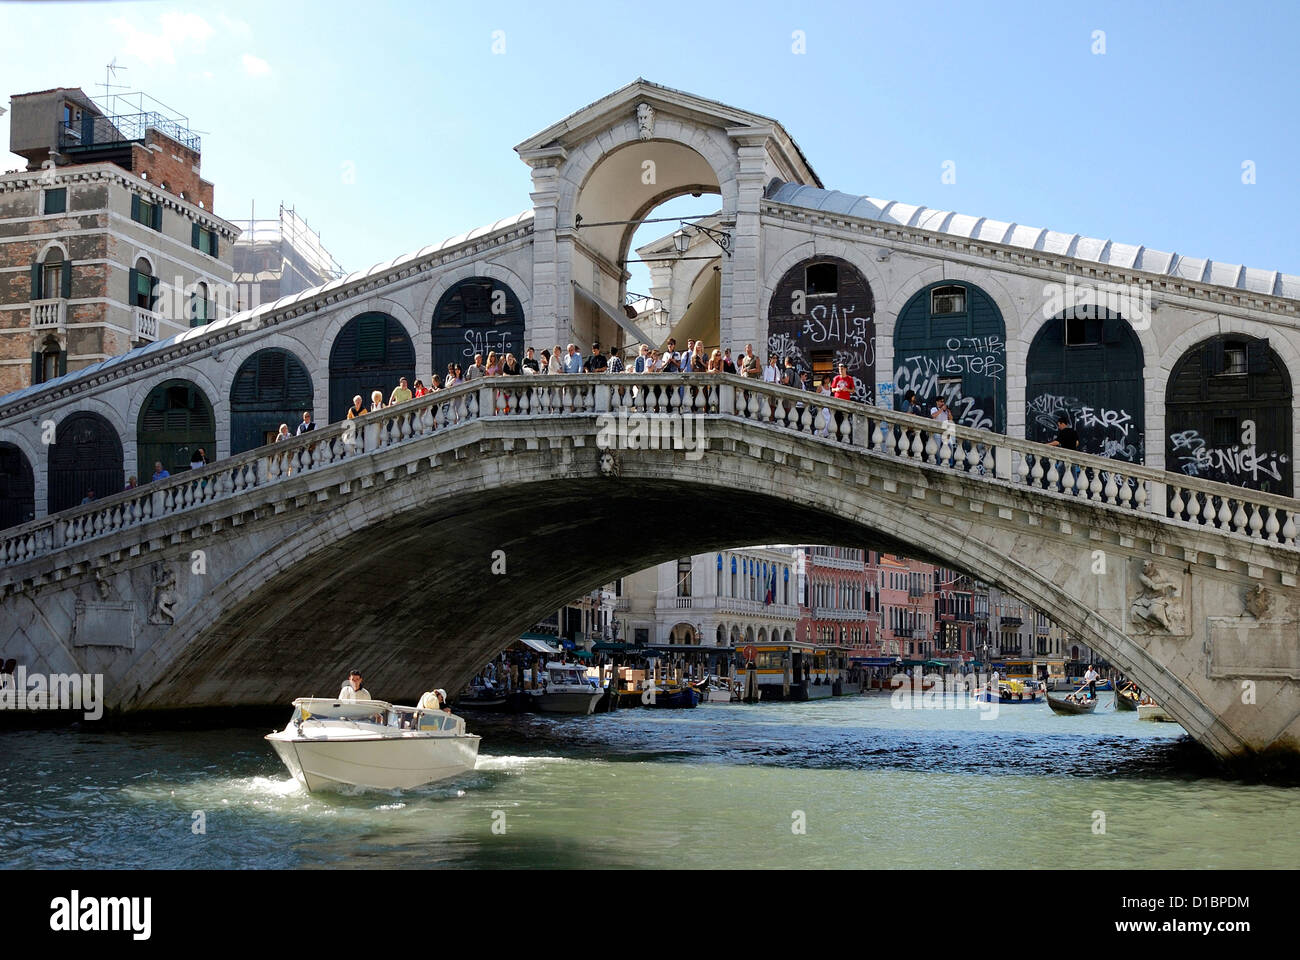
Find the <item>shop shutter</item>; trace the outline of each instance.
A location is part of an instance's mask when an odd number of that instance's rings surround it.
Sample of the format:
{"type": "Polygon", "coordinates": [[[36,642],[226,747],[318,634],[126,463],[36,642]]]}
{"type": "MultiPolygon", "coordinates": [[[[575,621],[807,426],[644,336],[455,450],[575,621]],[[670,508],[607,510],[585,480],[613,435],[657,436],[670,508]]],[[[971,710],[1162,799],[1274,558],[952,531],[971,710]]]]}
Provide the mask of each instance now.
{"type": "Polygon", "coordinates": [[[1224,339],[1221,335],[1210,340],[1205,349],[1206,353],[1206,375],[1213,376],[1222,374],[1225,368],[1224,339]]]}
{"type": "Polygon", "coordinates": [[[1269,341],[1265,338],[1250,340],[1247,344],[1247,373],[1252,374],[1266,374],[1270,372],[1270,356],[1269,341]]]}

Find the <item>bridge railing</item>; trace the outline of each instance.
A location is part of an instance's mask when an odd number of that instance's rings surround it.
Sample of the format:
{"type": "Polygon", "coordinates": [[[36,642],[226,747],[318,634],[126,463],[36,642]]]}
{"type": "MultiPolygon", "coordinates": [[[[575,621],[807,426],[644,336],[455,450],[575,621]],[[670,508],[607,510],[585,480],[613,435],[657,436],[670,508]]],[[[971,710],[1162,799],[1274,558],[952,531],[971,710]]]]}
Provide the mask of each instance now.
{"type": "Polygon", "coordinates": [[[735,418],[781,432],[796,433],[937,469],[1002,480],[1060,496],[1072,497],[1116,508],[1144,511],[1182,522],[1295,547],[1297,500],[1013,438],[731,375],[689,374],[617,375],[525,376],[478,380],[248,452],[0,532],[0,566],[19,563],[73,545],[327,468],[339,462],[488,417],[583,417],[628,414],[735,418]]]}

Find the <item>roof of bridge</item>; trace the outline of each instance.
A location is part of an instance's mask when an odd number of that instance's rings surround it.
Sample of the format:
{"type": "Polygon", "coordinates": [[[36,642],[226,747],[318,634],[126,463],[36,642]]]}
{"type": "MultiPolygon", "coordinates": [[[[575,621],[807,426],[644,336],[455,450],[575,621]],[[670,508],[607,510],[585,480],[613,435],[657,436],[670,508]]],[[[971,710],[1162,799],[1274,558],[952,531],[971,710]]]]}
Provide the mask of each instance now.
{"type": "Polygon", "coordinates": [[[1144,246],[1121,243],[903,203],[786,182],[771,185],[766,197],[775,202],[832,213],[928,230],[973,240],[1014,246],[1058,256],[1067,256],[1130,270],[1140,271],[1278,297],[1300,299],[1300,276],[1150,249],[1144,246]]]}
{"type": "Polygon", "coordinates": [[[39,384],[35,384],[0,397],[0,404],[16,401],[28,395],[55,388],[59,384],[79,380],[190,340],[204,337],[214,332],[253,321],[258,317],[290,307],[300,302],[308,302],[331,290],[340,289],[419,261],[425,258],[532,220],[534,215],[531,209],[518,214],[455,236],[417,251],[279,299],[207,324],[185,330],[170,338],[154,342],[39,384]]]}

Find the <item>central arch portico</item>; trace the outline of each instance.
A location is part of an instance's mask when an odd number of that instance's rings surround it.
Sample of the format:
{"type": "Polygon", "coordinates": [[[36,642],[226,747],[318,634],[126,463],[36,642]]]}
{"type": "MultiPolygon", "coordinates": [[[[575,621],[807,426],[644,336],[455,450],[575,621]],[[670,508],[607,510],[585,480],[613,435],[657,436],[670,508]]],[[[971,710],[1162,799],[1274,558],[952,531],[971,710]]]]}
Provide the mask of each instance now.
{"type": "Polygon", "coordinates": [[[406,403],[356,425],[339,425],[164,482],[151,492],[129,491],[0,537],[1,628],[17,642],[29,670],[104,672],[108,705],[121,710],[269,702],[320,693],[360,657],[372,689],[412,695],[421,684],[455,687],[546,610],[591,586],[676,557],[732,546],[738,526],[715,523],[719,508],[761,520],[750,539],[869,544],[961,569],[1024,599],[1124,668],[1206,746],[1222,757],[1300,750],[1300,664],[1293,639],[1300,624],[1295,500],[1129,465],[1032,444],[957,427],[954,446],[923,430],[932,422],[844,401],[825,401],[844,415],[834,436],[820,437],[799,392],[735,378],[646,377],[632,390],[622,378],[558,377],[467,385],[406,403]],[[610,536],[619,518],[673,516],[650,537],[610,536]]]}
{"type": "Polygon", "coordinates": [[[575,297],[588,301],[612,323],[618,323],[627,274],[622,263],[637,223],[657,204],[687,193],[717,192],[721,200],[720,227],[731,234],[735,256],[721,258],[721,342],[766,341],[759,324],[761,278],[754,265],[761,260],[760,206],[765,188],[773,179],[820,186],[820,180],[787,133],[775,120],[639,79],[516,146],[517,153],[532,168],[534,212],[533,344],[566,344],[575,327],[575,297]],[[606,227],[584,227],[580,224],[612,223],[606,227]]]}

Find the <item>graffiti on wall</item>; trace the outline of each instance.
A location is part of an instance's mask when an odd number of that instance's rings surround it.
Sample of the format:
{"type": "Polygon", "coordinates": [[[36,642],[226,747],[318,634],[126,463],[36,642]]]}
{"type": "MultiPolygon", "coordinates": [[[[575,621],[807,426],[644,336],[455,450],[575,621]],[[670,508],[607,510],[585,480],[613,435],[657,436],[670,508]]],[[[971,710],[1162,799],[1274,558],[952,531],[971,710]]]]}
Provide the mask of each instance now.
{"type": "Polygon", "coordinates": [[[938,396],[943,396],[957,423],[979,429],[994,429],[994,421],[997,383],[1003,379],[1006,368],[1005,344],[999,335],[977,337],[948,337],[943,349],[904,356],[897,361],[895,369],[894,392],[896,397],[903,397],[908,390],[913,390],[925,406],[931,405],[938,396]]]}
{"type": "Polygon", "coordinates": [[[1027,404],[1028,432],[1030,439],[1043,440],[1054,439],[1058,426],[1058,418],[1063,418],[1079,435],[1082,452],[1139,463],[1143,456],[1143,439],[1132,414],[1125,410],[1091,406],[1074,397],[1044,393],[1030,399],[1027,404]]]}
{"type": "Polygon", "coordinates": [[[1175,468],[1187,475],[1237,485],[1255,486],[1262,482],[1283,484],[1283,469],[1289,461],[1288,454],[1276,451],[1262,451],[1253,446],[1212,447],[1194,428],[1169,434],[1175,468]]]}
{"type": "Polygon", "coordinates": [[[802,326],[792,333],[787,331],[773,331],[768,337],[768,355],[776,355],[782,367],[786,358],[791,358],[799,372],[811,369],[810,355],[816,349],[831,348],[833,371],[843,364],[855,381],[852,399],[869,404],[874,403],[875,336],[873,318],[854,316],[857,307],[819,304],[810,308],[803,319],[802,326]]]}

